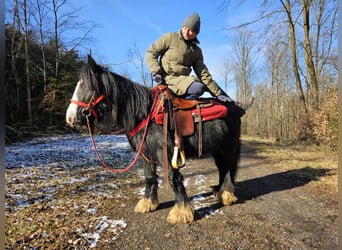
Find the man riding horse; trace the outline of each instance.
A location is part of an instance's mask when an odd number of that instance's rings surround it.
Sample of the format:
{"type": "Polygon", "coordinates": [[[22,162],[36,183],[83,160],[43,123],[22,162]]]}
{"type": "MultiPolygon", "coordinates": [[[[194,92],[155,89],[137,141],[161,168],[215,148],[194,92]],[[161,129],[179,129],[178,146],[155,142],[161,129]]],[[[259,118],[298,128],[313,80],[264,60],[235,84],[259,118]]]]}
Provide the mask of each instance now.
{"type": "MultiPolygon", "coordinates": [[[[196,38],[200,31],[200,19],[199,14],[195,13],[185,19],[180,32],[169,32],[165,34],[151,45],[146,52],[146,62],[153,76],[154,81],[158,84],[167,84],[168,88],[176,95],[186,99],[197,99],[206,91],[217,98],[222,103],[227,106],[231,115],[243,116],[248,108],[252,105],[254,98],[252,97],[245,103],[237,103],[223,91],[212,77],[208,69],[204,63],[202,51],[198,45],[200,41],[196,38]],[[190,75],[192,68],[198,78],[190,75]]],[[[182,149],[182,137],[175,133],[175,141],[176,147],[182,149]]]]}

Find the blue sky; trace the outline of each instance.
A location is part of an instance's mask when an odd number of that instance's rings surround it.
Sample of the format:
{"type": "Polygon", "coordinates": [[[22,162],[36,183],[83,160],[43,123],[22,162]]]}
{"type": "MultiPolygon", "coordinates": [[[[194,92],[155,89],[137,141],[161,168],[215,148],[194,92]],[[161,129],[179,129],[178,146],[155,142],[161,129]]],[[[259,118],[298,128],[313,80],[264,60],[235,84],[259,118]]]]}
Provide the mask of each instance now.
{"type": "Polygon", "coordinates": [[[72,5],[80,6],[81,10],[75,13],[80,21],[95,23],[100,26],[94,30],[91,35],[93,39],[91,43],[85,45],[80,52],[85,55],[91,48],[93,57],[100,63],[110,66],[111,70],[120,73],[124,71],[129,73],[135,81],[134,76],[138,70],[133,67],[132,63],[127,63],[129,51],[137,48],[142,56],[145,57],[145,52],[150,45],[163,34],[170,31],[174,31],[178,32],[185,18],[189,16],[194,12],[200,13],[201,21],[201,31],[198,37],[204,56],[205,62],[216,81],[221,82],[219,70],[223,65],[225,59],[229,57],[231,41],[234,32],[225,29],[251,20],[256,12],[256,7],[249,3],[235,8],[231,6],[227,13],[218,13],[217,9],[222,0],[175,0],[171,1],[153,0],[146,1],[132,0],[74,0],[72,5]]]}

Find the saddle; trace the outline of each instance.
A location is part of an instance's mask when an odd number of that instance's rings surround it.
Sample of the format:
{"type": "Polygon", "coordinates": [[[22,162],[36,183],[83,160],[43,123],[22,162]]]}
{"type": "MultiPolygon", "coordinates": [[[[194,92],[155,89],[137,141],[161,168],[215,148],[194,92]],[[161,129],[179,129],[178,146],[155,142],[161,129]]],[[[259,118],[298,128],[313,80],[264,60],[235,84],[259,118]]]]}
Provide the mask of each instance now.
{"type": "Polygon", "coordinates": [[[164,104],[164,108],[160,110],[157,114],[155,118],[157,124],[163,124],[164,120],[164,114],[172,111],[174,125],[178,131],[179,135],[186,136],[192,135],[194,132],[194,123],[199,123],[203,121],[206,121],[219,118],[226,117],[228,113],[227,107],[221,104],[217,101],[212,98],[202,98],[194,100],[189,100],[181,98],[178,96],[173,95],[166,85],[161,84],[155,87],[162,91],[161,92],[159,98],[161,100],[164,98],[165,103],[172,107],[172,110],[164,104]]]}

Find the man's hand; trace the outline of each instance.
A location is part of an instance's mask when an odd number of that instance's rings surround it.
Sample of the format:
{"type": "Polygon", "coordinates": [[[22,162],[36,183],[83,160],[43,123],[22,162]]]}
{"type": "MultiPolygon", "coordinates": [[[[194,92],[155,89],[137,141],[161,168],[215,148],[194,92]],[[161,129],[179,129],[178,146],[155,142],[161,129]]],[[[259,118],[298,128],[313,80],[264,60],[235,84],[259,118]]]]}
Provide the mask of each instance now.
{"type": "Polygon", "coordinates": [[[219,100],[222,102],[228,102],[226,103],[230,102],[234,102],[228,95],[220,94],[222,95],[218,95],[217,98],[219,100]]]}
{"type": "Polygon", "coordinates": [[[158,84],[162,84],[164,81],[164,79],[162,75],[161,74],[157,74],[153,76],[153,80],[158,84]]]}

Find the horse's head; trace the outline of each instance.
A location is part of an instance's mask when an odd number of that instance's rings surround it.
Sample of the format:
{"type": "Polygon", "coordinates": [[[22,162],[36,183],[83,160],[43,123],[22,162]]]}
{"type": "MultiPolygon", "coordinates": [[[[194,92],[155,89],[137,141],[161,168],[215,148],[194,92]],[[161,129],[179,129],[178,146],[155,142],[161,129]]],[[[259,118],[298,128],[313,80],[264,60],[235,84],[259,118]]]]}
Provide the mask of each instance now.
{"type": "Polygon", "coordinates": [[[88,65],[81,70],[80,75],[69,106],[66,113],[66,123],[72,127],[85,125],[88,119],[92,127],[95,119],[99,120],[102,118],[104,109],[108,108],[108,100],[106,100],[106,96],[104,88],[102,83],[98,80],[100,75],[103,70],[101,66],[97,65],[93,58],[90,56],[88,56],[88,65]]]}

